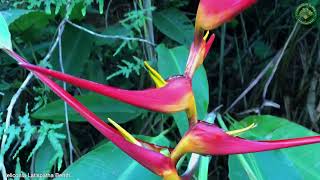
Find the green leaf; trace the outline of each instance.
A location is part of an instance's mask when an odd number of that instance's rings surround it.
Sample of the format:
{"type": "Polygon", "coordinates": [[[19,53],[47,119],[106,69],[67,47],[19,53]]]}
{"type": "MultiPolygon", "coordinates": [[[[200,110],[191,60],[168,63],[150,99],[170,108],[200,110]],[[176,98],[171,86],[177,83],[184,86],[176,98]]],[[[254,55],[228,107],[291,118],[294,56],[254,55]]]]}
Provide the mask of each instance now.
{"type": "Polygon", "coordinates": [[[10,84],[6,82],[3,80],[1,80],[0,83],[0,91],[4,91],[10,89],[12,84],[10,84]]]}
{"type": "Polygon", "coordinates": [[[92,81],[104,84],[105,82],[106,84],[104,72],[102,66],[103,68],[103,64],[97,60],[87,61],[86,67],[84,71],[85,77],[87,77],[92,81]]]}
{"type": "MultiPolygon", "coordinates": [[[[54,164],[50,163],[51,160],[54,155],[55,157],[56,152],[50,143],[48,139],[45,139],[44,143],[41,146],[37,151],[34,158],[35,159],[34,164],[34,172],[39,174],[43,174],[50,173],[52,168],[54,164]]],[[[47,179],[49,178],[39,178],[40,180],[47,179]]]]}
{"type": "MultiPolygon", "coordinates": [[[[114,36],[128,36],[132,33],[130,29],[128,29],[122,25],[120,24],[116,24],[114,25],[108,26],[108,28],[100,34],[114,36]]],[[[106,38],[102,38],[94,36],[95,41],[96,45],[100,46],[105,45],[111,46],[113,47],[114,45],[115,48],[119,46],[116,42],[120,40],[118,39],[106,38]]]]}
{"type": "MultiPolygon", "coordinates": [[[[64,8],[61,8],[59,11],[59,13],[61,17],[65,17],[68,16],[70,21],[79,21],[79,22],[85,18],[82,14],[82,9],[86,8],[86,5],[82,2],[73,1],[69,7],[68,9],[64,8]]],[[[72,2],[71,0],[70,2],[72,2]]]]}
{"type": "MultiPolygon", "coordinates": [[[[66,73],[71,74],[77,76],[81,74],[84,70],[84,66],[87,61],[88,61],[91,50],[92,44],[93,44],[92,37],[87,33],[75,28],[71,26],[66,26],[65,30],[62,37],[62,57],[64,69],[66,73]]],[[[61,70],[59,62],[59,58],[58,47],[54,52],[51,60],[53,68],[60,71],[61,70]]]]}
{"type": "Polygon", "coordinates": [[[11,10],[1,11],[1,13],[8,24],[9,25],[22,16],[31,12],[34,12],[30,10],[18,9],[9,9],[11,10]]]}
{"type": "Polygon", "coordinates": [[[61,145],[58,140],[59,139],[65,139],[65,135],[60,133],[55,132],[55,130],[57,130],[63,127],[63,125],[62,123],[58,124],[50,124],[43,121],[41,121],[41,125],[38,131],[38,136],[36,144],[33,148],[28,157],[27,161],[29,161],[32,156],[36,153],[43,144],[45,141],[45,140],[47,136],[50,143],[56,152],[54,156],[52,157],[51,158],[50,163],[52,166],[55,162],[56,160],[58,163],[58,169],[59,171],[62,164],[63,150],[61,145]]]}
{"type": "MultiPolygon", "coordinates": [[[[131,180],[141,179],[150,180],[160,180],[161,178],[148,170],[131,158],[110,142],[105,144],[101,145],[88,153],[75,162],[66,169],[63,173],[71,175],[72,179],[91,179],[108,180],[112,179],[131,180]]],[[[161,136],[153,137],[139,136],[140,138],[149,142],[159,144],[167,146],[171,143],[163,135],[159,135],[161,136]]],[[[58,177],[56,180],[60,180],[58,177]]]]}
{"type": "MultiPolygon", "coordinates": [[[[318,152],[320,148],[320,144],[312,144],[314,145],[309,145],[285,149],[271,151],[258,153],[252,153],[244,155],[245,158],[254,171],[255,175],[260,179],[262,178],[266,180],[297,179],[319,179],[320,175],[319,170],[320,154],[314,152],[318,152]]],[[[317,135],[319,135],[297,124],[282,118],[266,115],[262,116],[249,116],[240,122],[233,125],[234,128],[244,127],[252,123],[257,123],[257,127],[241,135],[244,138],[258,140],[269,140],[284,139],[317,135]]],[[[229,156],[229,176],[231,180],[236,180],[249,179],[248,177],[236,156],[229,156]]]]}
{"type": "Polygon", "coordinates": [[[28,103],[26,106],[25,114],[24,116],[20,116],[18,117],[19,121],[19,125],[23,127],[22,130],[22,131],[24,134],[23,139],[19,147],[16,151],[13,157],[14,158],[19,154],[20,150],[21,150],[29,144],[33,135],[36,131],[36,127],[33,127],[30,122],[28,107],[28,103]]]}
{"type": "MultiPolygon", "coordinates": [[[[124,123],[133,119],[137,117],[145,111],[145,110],[126,104],[120,102],[101,95],[93,94],[86,95],[78,96],[76,98],[87,107],[102,119],[106,119],[109,117],[114,120],[118,123],[124,123]]],[[[51,120],[63,122],[65,121],[64,110],[64,103],[61,99],[48,104],[42,108],[41,108],[31,115],[33,116],[31,117],[42,120],[51,120]]],[[[87,121],[83,118],[76,112],[72,108],[68,108],[69,121],[76,122],[84,122],[87,121]]]]}
{"type": "Polygon", "coordinates": [[[255,41],[253,45],[254,49],[254,51],[255,55],[261,59],[265,59],[266,58],[272,54],[272,50],[270,46],[269,46],[264,42],[260,40],[256,40],[258,41],[255,41]]]}
{"type": "Polygon", "coordinates": [[[159,12],[155,12],[153,21],[155,26],[160,31],[167,36],[173,40],[176,41],[181,44],[189,46],[192,43],[193,39],[194,31],[194,27],[192,21],[182,12],[177,9],[172,8],[170,9],[166,9],[159,12]]]}
{"type": "Polygon", "coordinates": [[[0,49],[4,49],[3,48],[7,49],[12,50],[11,37],[8,27],[8,25],[1,12],[0,13],[0,49]]]}
{"type": "MultiPolygon", "coordinates": [[[[16,175],[17,175],[19,174],[22,178],[23,176],[25,180],[29,180],[29,178],[27,174],[21,170],[20,160],[21,159],[17,158],[15,172],[16,175]]],[[[20,180],[20,177],[16,176],[15,177],[12,179],[17,180],[20,180]]],[[[11,179],[13,178],[8,178],[10,179],[13,180],[11,179]]]]}
{"type": "Polygon", "coordinates": [[[10,31],[18,37],[26,41],[43,41],[42,35],[45,33],[47,36],[48,32],[48,28],[49,21],[53,19],[55,17],[52,15],[48,15],[41,11],[33,11],[14,9],[15,10],[10,10],[4,11],[6,15],[5,18],[10,22],[9,25],[10,31]]]}
{"type": "Polygon", "coordinates": [[[103,14],[104,2],[104,0],[98,0],[99,8],[100,15],[101,14],[103,14]]]}
{"type": "Polygon", "coordinates": [[[172,115],[174,119],[176,124],[177,124],[180,135],[182,135],[182,136],[188,131],[189,127],[188,118],[186,113],[184,112],[179,112],[172,114],[172,115]]]}
{"type": "Polygon", "coordinates": [[[41,11],[36,11],[16,10],[9,10],[5,12],[8,14],[11,14],[11,16],[7,16],[7,20],[8,18],[10,22],[10,28],[12,31],[19,32],[26,32],[26,35],[30,35],[31,31],[36,31],[35,34],[39,35],[39,30],[42,29],[48,25],[50,20],[55,16],[48,15],[41,11]]]}
{"type": "MultiPolygon", "coordinates": [[[[157,46],[156,50],[158,54],[158,69],[161,75],[165,78],[175,75],[183,75],[185,68],[189,51],[185,46],[180,46],[175,48],[169,49],[162,44],[157,46]]],[[[205,70],[203,66],[200,66],[195,73],[192,81],[193,85],[193,90],[195,94],[196,103],[198,115],[198,119],[204,119],[205,115],[206,115],[209,101],[209,93],[208,82],[205,70]]],[[[185,131],[181,129],[186,129],[185,125],[182,125],[178,123],[178,127],[181,132],[185,131]]]]}

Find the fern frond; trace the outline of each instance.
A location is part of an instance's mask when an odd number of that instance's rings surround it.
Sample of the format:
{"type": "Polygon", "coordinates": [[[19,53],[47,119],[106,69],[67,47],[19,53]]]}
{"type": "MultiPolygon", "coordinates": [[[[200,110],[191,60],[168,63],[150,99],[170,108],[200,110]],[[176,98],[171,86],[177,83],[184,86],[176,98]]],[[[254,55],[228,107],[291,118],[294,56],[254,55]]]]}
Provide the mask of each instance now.
{"type": "Polygon", "coordinates": [[[140,75],[140,69],[144,67],[143,62],[143,60],[142,60],[137,57],[133,56],[133,60],[136,62],[130,62],[126,60],[122,60],[121,62],[125,65],[118,65],[119,70],[112,74],[107,77],[106,79],[109,80],[117,76],[122,75],[126,77],[127,78],[134,72],[138,75],[140,75]]]}
{"type": "Polygon", "coordinates": [[[32,136],[36,131],[36,127],[32,126],[30,121],[28,109],[28,104],[26,104],[25,113],[25,115],[21,117],[20,115],[19,118],[19,123],[22,128],[23,126],[22,132],[24,133],[24,137],[18,149],[15,153],[13,157],[13,158],[17,158],[16,157],[22,148],[23,149],[30,141],[32,136]]]}
{"type": "Polygon", "coordinates": [[[54,156],[52,157],[50,161],[50,165],[54,165],[54,164],[57,160],[58,164],[58,169],[59,171],[62,165],[63,153],[63,149],[60,142],[61,139],[65,139],[67,137],[63,134],[58,133],[53,130],[50,130],[48,133],[48,138],[50,143],[56,152],[54,156]]]}

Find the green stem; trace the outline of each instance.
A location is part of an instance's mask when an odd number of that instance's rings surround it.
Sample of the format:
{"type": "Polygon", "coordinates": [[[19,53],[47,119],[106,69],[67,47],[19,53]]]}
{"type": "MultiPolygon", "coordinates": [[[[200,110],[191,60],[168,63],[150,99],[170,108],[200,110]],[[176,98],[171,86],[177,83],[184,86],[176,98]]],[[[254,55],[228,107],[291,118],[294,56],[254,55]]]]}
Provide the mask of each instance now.
{"type": "Polygon", "coordinates": [[[223,24],[222,28],[221,37],[220,51],[219,66],[219,83],[218,100],[218,104],[221,104],[222,97],[223,81],[223,74],[224,58],[224,52],[225,40],[226,28],[226,24],[223,24]]]}
{"type": "MultiPolygon", "coordinates": [[[[213,156],[201,156],[200,159],[199,171],[198,175],[198,179],[201,180],[206,180],[208,179],[209,165],[210,161],[212,157],[213,156]]],[[[208,116],[207,116],[205,121],[209,123],[214,123],[214,122],[216,118],[216,113],[212,112],[213,113],[209,113],[208,116]]]]}
{"type": "MultiPolygon", "coordinates": [[[[257,176],[256,176],[254,172],[245,158],[243,154],[237,154],[239,155],[235,155],[239,160],[241,164],[246,172],[250,180],[258,180],[257,176]]],[[[218,114],[217,117],[218,122],[221,127],[226,131],[228,131],[228,129],[222,118],[220,114],[218,114]]],[[[262,178],[261,174],[259,177],[261,177],[258,179],[263,179],[262,178]]]]}

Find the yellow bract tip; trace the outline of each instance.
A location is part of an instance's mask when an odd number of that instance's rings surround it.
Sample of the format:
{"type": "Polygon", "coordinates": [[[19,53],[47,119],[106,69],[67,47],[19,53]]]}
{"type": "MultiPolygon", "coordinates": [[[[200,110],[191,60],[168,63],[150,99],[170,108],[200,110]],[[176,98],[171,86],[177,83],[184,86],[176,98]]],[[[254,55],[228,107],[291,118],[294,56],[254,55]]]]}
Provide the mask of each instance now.
{"type": "Polygon", "coordinates": [[[206,41],[208,37],[209,33],[209,32],[208,30],[203,38],[204,41],[206,41]]]}
{"type": "Polygon", "coordinates": [[[126,138],[126,140],[128,140],[130,142],[139,146],[142,146],[142,144],[137,140],[128,132],[118,124],[110,118],[108,118],[108,121],[120,132],[122,136],[126,138]]]}
{"type": "Polygon", "coordinates": [[[150,76],[153,80],[156,85],[157,88],[160,88],[166,85],[167,83],[156,70],[151,67],[147,62],[148,61],[144,61],[144,64],[145,66],[148,70],[150,76]]]}
{"type": "Polygon", "coordinates": [[[256,127],[256,125],[257,124],[253,123],[247,127],[244,128],[231,131],[227,131],[226,133],[233,136],[236,136],[244,132],[256,127]]]}

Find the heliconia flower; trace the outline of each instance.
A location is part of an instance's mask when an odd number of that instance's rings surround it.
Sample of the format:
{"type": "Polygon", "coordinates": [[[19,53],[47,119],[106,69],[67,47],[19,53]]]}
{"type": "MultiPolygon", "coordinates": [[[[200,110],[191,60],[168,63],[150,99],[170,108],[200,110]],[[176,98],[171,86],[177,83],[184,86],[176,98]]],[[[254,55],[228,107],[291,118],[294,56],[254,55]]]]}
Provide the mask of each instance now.
{"type": "Polygon", "coordinates": [[[197,29],[201,28],[205,30],[209,30],[214,29],[224,23],[230,20],[244,10],[252,5],[257,1],[255,0],[200,0],[200,1],[197,12],[196,19],[196,29],[197,29]]]}
{"type": "MultiPolygon", "coordinates": [[[[175,166],[170,158],[160,153],[147,148],[143,145],[131,143],[135,141],[128,140],[120,133],[111,127],[102,120],[87,108],[71,95],[61,87],[53,81],[44,75],[37,72],[33,72],[36,76],[54,92],[69,105],[83,117],[101,133],[123,151],[142,165],[151,171],[165,179],[180,179],[177,173],[175,166]]],[[[16,60],[21,63],[28,64],[28,62],[13,51],[4,49],[6,50],[3,50],[16,60]]],[[[148,148],[153,146],[152,144],[148,144],[148,148]]],[[[143,144],[147,144],[146,142],[138,141],[143,144]]]]}
{"type": "MultiPolygon", "coordinates": [[[[191,79],[187,77],[183,76],[178,76],[170,78],[162,84],[160,88],[152,88],[144,90],[126,90],[105,85],[72,76],[67,74],[33,65],[25,63],[20,63],[20,65],[32,71],[38,72],[42,74],[47,75],[66,82],[76,86],[82,88],[104,95],[129,104],[139,107],[154,111],[166,113],[172,113],[185,110],[187,113],[190,125],[194,125],[197,121],[197,114],[194,97],[192,89],[191,79]]],[[[154,76],[157,77],[156,73],[154,76]]]]}
{"type": "Polygon", "coordinates": [[[186,153],[196,153],[206,155],[220,155],[239,154],[257,152],[280,149],[285,148],[305,145],[309,144],[320,143],[320,136],[315,136],[299,138],[276,140],[257,141],[249,140],[232,136],[254,127],[252,124],[250,127],[239,130],[226,132],[214,125],[199,121],[197,124],[190,128],[186,134],[181,140],[175,148],[171,154],[171,157],[175,163],[180,159],[180,157],[186,153]]]}
{"type": "Polygon", "coordinates": [[[206,40],[208,35],[208,31],[205,36],[203,31],[207,30],[211,30],[216,28],[222,24],[230,20],[235,16],[245,9],[249,7],[257,1],[255,0],[200,0],[197,12],[195,26],[194,40],[191,46],[189,55],[187,63],[187,67],[184,74],[188,77],[192,77],[195,71],[203,62],[209,50],[214,39],[214,33],[209,39],[207,43],[206,40]]]}
{"type": "MultiPolygon", "coordinates": [[[[191,46],[189,54],[185,71],[184,75],[187,77],[192,78],[195,71],[203,62],[208,53],[213,42],[215,38],[215,36],[213,33],[210,37],[208,41],[206,41],[208,37],[209,33],[209,31],[208,30],[205,36],[200,38],[200,40],[196,40],[199,42],[194,41],[191,46]]],[[[197,39],[196,36],[195,39],[197,39]]]]}

